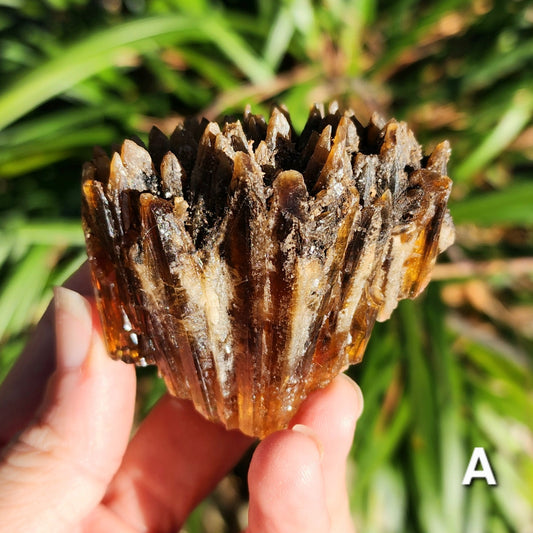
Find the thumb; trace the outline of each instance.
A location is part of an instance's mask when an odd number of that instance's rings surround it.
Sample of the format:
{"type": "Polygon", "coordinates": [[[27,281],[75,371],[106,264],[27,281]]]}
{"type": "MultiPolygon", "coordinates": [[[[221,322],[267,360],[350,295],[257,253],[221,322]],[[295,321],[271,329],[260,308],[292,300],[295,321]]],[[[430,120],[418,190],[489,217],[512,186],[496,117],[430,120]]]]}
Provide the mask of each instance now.
{"type": "Polygon", "coordinates": [[[107,357],[100,333],[93,326],[92,311],[89,302],[77,293],[64,288],[56,288],[55,295],[56,369],[49,381],[45,397],[34,419],[6,449],[0,461],[0,532],[9,531],[53,532],[70,531],[102,498],[109,482],[119,466],[128,441],[132,422],[134,403],[135,376],[133,367],[114,361],[107,357]]]}

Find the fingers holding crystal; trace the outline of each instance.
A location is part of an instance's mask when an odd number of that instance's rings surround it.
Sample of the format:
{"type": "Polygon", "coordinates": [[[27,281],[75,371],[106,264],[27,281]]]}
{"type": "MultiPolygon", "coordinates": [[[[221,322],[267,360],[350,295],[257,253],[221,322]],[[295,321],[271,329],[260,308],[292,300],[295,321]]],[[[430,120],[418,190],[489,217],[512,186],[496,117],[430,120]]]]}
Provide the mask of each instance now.
{"type": "Polygon", "coordinates": [[[309,533],[320,533],[329,532],[330,521],[326,505],[324,477],[321,462],[322,451],[318,442],[309,432],[309,428],[296,427],[292,430],[284,430],[272,434],[259,444],[252,459],[248,476],[250,496],[248,533],[292,533],[298,531],[309,533]]]}
{"type": "Polygon", "coordinates": [[[310,395],[291,422],[292,431],[287,430],[274,433],[259,444],[251,463],[249,473],[250,504],[248,533],[264,532],[325,531],[332,533],[349,533],[354,531],[349,509],[346,485],[346,461],[352,442],[355,425],[363,409],[363,399],[359,387],[346,376],[339,376],[327,387],[310,395]]]}
{"type": "Polygon", "coordinates": [[[98,504],[119,465],[128,441],[133,416],[135,381],[133,368],[110,359],[105,351],[100,333],[93,327],[92,310],[87,300],[73,291],[61,288],[56,290],[55,302],[56,368],[49,380],[44,399],[34,419],[12,442],[5,451],[0,466],[0,492],[7,496],[0,501],[0,516],[14,531],[69,531],[98,504]]]}
{"type": "MultiPolygon", "coordinates": [[[[55,368],[54,304],[51,304],[36,327],[27,345],[0,387],[0,447],[10,441],[13,436],[24,428],[34,415],[43,398],[47,381],[55,368]]],[[[93,291],[90,281],[89,265],[85,263],[65,284],[66,287],[83,295],[92,295],[93,291]]]]}
{"type": "Polygon", "coordinates": [[[322,466],[328,513],[331,518],[331,531],[345,533],[353,530],[349,509],[348,498],[346,486],[346,460],[352,444],[356,423],[363,410],[363,398],[362,393],[358,385],[342,373],[327,387],[311,394],[304,403],[292,421],[290,425],[303,425],[310,428],[321,444],[323,451],[322,466]]]}
{"type": "Polygon", "coordinates": [[[147,531],[173,531],[179,529],[192,509],[213,489],[218,482],[237,461],[253,440],[236,431],[227,432],[221,425],[210,423],[196,411],[190,402],[173,398],[168,395],[161,399],[141,425],[129,446],[120,469],[110,486],[103,503],[125,522],[138,530],[147,531]]]}

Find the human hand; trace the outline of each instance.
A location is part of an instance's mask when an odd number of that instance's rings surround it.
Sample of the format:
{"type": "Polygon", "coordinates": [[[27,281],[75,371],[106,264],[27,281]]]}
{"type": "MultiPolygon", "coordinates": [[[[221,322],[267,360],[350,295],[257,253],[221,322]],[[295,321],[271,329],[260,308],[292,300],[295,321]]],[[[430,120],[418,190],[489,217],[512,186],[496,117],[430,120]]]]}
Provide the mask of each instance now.
{"type": "MultiPolygon", "coordinates": [[[[61,288],[56,290],[55,309],[48,310],[24,352],[0,389],[0,532],[51,533],[69,532],[120,533],[177,531],[189,514],[236,462],[253,441],[237,431],[229,431],[204,419],[188,402],[165,395],[153,409],[130,441],[135,399],[135,373],[133,365],[111,360],[106,353],[94,308],[78,293],[89,294],[86,266],[68,284],[74,291],[61,288]]],[[[345,376],[340,376],[326,388],[311,394],[292,421],[291,429],[276,432],[263,440],[253,453],[248,476],[250,497],[248,533],[348,533],[353,531],[345,482],[346,458],[350,448],[356,421],[362,410],[362,396],[358,387],[345,376]]]]}

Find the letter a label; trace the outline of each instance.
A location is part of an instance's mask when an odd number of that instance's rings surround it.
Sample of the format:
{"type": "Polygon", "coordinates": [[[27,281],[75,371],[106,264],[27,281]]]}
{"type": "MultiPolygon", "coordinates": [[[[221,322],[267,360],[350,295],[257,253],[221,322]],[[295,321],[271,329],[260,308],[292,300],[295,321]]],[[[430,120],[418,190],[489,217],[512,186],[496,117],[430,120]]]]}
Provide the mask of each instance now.
{"type": "Polygon", "coordinates": [[[462,482],[462,485],[470,486],[473,478],[481,478],[485,479],[488,485],[497,485],[495,477],[485,451],[483,447],[475,447],[471,457],[462,482]],[[477,470],[478,462],[482,468],[477,470]]]}

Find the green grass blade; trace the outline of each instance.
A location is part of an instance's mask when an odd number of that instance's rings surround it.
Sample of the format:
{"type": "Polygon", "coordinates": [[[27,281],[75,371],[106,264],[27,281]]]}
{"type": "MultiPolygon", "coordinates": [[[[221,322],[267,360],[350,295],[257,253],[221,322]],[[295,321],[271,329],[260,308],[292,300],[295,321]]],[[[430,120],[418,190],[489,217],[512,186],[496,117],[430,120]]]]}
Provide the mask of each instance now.
{"type": "Polygon", "coordinates": [[[170,34],[178,34],[193,31],[196,25],[194,20],[180,16],[166,16],[138,20],[99,31],[75,44],[66,48],[62,54],[53,58],[31,71],[0,95],[0,129],[2,129],[45,101],[59,94],[85,79],[115,63],[119,54],[129,47],[140,51],[145,44],[153,45],[153,39],[170,34]]]}
{"type": "Polygon", "coordinates": [[[493,130],[489,132],[478,147],[461,163],[456,167],[453,173],[454,179],[459,182],[471,179],[475,173],[479,171],[504,151],[507,147],[518,135],[523,129],[529,121],[533,114],[533,93],[525,89],[518,90],[511,102],[509,107],[493,130]]]}
{"type": "Polygon", "coordinates": [[[353,76],[360,74],[361,70],[361,61],[363,34],[364,30],[373,18],[377,2],[374,0],[350,0],[339,15],[341,18],[343,25],[339,39],[341,49],[345,51],[347,66],[347,72],[353,76]]]}
{"type": "Polygon", "coordinates": [[[400,470],[385,464],[377,473],[373,478],[373,482],[368,492],[368,501],[366,505],[367,509],[365,522],[358,530],[367,533],[404,533],[406,512],[406,494],[405,481],[400,470]]]}
{"type": "Polygon", "coordinates": [[[84,246],[81,250],[67,261],[62,261],[58,266],[51,274],[49,282],[50,287],[63,285],[67,279],[71,277],[82,265],[87,259],[87,254],[84,246]]]}
{"type": "Polygon", "coordinates": [[[0,144],[3,150],[9,147],[44,139],[51,136],[57,137],[63,134],[65,130],[76,130],[86,126],[91,123],[100,122],[105,116],[114,114],[119,109],[110,107],[101,109],[103,108],[96,109],[92,108],[70,109],[67,111],[57,111],[32,120],[26,120],[0,132],[0,144]]]}
{"type": "Polygon", "coordinates": [[[413,22],[410,27],[399,27],[394,24],[390,25],[394,33],[394,39],[388,45],[387,49],[380,57],[376,63],[372,68],[373,72],[378,73],[383,70],[389,69],[402,53],[410,48],[414,48],[422,41],[424,36],[429,33],[434,26],[439,23],[448,12],[464,7],[464,2],[461,0],[441,0],[431,3],[427,3],[424,10],[420,13],[413,17],[413,22]]]}
{"type": "Polygon", "coordinates": [[[468,533],[485,533],[486,531],[488,503],[487,490],[481,483],[475,482],[469,487],[457,487],[456,490],[468,495],[468,506],[466,514],[465,526],[464,531],[468,533]]]}
{"type": "Polygon", "coordinates": [[[76,220],[47,220],[43,221],[36,221],[26,222],[19,227],[13,230],[17,242],[35,245],[78,246],[84,246],[85,243],[80,221],[76,220]]]}
{"type": "Polygon", "coordinates": [[[257,57],[248,45],[237,33],[233,31],[219,18],[213,18],[202,21],[202,30],[237,67],[248,76],[253,83],[259,84],[273,78],[273,71],[263,59],[257,57]]]}
{"type": "Polygon", "coordinates": [[[471,223],[486,226],[497,224],[533,224],[533,182],[515,182],[502,190],[473,196],[452,204],[451,213],[456,224],[471,223]]]}
{"type": "Polygon", "coordinates": [[[7,178],[21,175],[55,161],[63,159],[76,152],[79,147],[85,147],[97,144],[107,145],[115,139],[115,130],[105,125],[97,125],[78,130],[64,132],[56,138],[44,139],[37,143],[30,143],[12,147],[0,152],[0,177],[7,178]]]}
{"type": "Polygon", "coordinates": [[[172,36],[174,42],[183,40],[191,42],[210,41],[231,59],[237,67],[255,83],[259,83],[271,77],[272,73],[265,63],[257,58],[246,44],[234,33],[225,27],[218,19],[210,18],[199,19],[177,15],[167,15],[136,20],[112,27],[96,33],[66,48],[62,54],[55,57],[30,72],[0,95],[0,129],[4,128],[50,98],[58,95],[98,72],[115,64],[121,53],[133,49],[138,53],[154,47],[157,39],[172,36]]]}
{"type": "Polygon", "coordinates": [[[45,287],[50,274],[50,267],[57,253],[57,249],[45,245],[32,247],[20,262],[11,276],[5,279],[4,285],[0,291],[0,342],[9,334],[19,332],[29,324],[37,310],[35,306],[45,287]]]}
{"type": "Polygon", "coordinates": [[[209,57],[205,54],[195,51],[193,47],[183,47],[180,51],[180,53],[190,67],[198,72],[202,76],[221,90],[225,90],[233,88],[239,83],[239,80],[229,72],[227,68],[219,62],[209,57]]]}
{"type": "Polygon", "coordinates": [[[524,68],[533,56],[533,39],[522,43],[512,50],[501,54],[496,57],[490,57],[485,61],[480,64],[476,64],[476,68],[468,72],[464,79],[463,88],[466,91],[478,90],[491,85],[495,80],[500,79],[524,68]]]}
{"type": "Polygon", "coordinates": [[[19,355],[23,349],[26,341],[20,338],[17,338],[9,341],[1,347],[0,368],[0,385],[17,359],[19,355]]]}
{"type": "Polygon", "coordinates": [[[277,68],[287,51],[291,39],[294,32],[294,24],[290,10],[286,7],[282,7],[278,12],[276,17],[272,24],[268,37],[266,41],[263,56],[270,67],[273,69],[277,68]]]}
{"type": "Polygon", "coordinates": [[[464,402],[463,385],[463,379],[457,358],[453,356],[449,348],[449,338],[446,334],[445,321],[445,311],[438,294],[438,286],[432,285],[429,289],[424,303],[428,311],[427,316],[429,328],[428,335],[428,347],[432,352],[434,364],[432,372],[438,375],[436,382],[437,392],[437,417],[439,445],[442,501],[442,506],[450,531],[461,531],[463,520],[464,492],[458,489],[461,485],[465,462],[465,452],[463,438],[463,429],[459,413],[464,402]]]}
{"type": "Polygon", "coordinates": [[[442,509],[442,496],[439,490],[441,483],[441,477],[439,457],[439,443],[436,422],[436,395],[437,387],[434,374],[430,371],[427,354],[424,348],[423,335],[425,328],[419,309],[412,301],[408,300],[401,302],[396,312],[400,315],[404,339],[404,349],[406,353],[409,393],[412,412],[412,423],[410,441],[410,460],[419,498],[419,507],[418,512],[419,520],[425,530],[437,533],[447,533],[448,530],[443,520],[442,509]]]}
{"type": "Polygon", "coordinates": [[[374,423],[371,431],[370,442],[362,449],[357,448],[357,460],[359,464],[357,482],[357,486],[354,490],[354,495],[356,494],[360,497],[368,490],[370,481],[382,465],[387,463],[396,449],[400,441],[404,437],[409,425],[411,415],[409,405],[407,401],[402,401],[399,405],[394,414],[391,422],[386,431],[381,430],[380,434],[374,423]]]}

